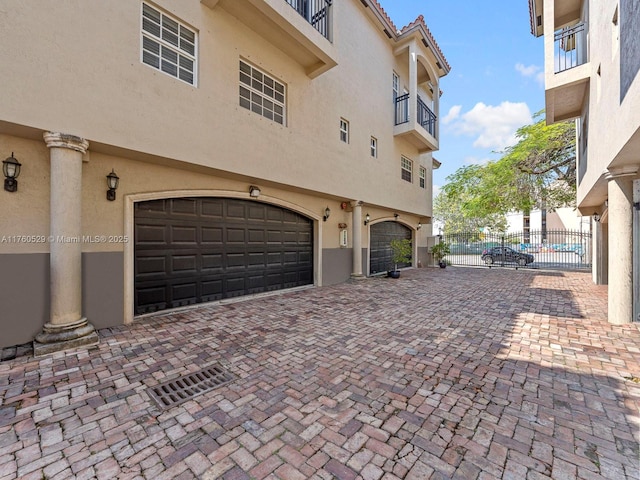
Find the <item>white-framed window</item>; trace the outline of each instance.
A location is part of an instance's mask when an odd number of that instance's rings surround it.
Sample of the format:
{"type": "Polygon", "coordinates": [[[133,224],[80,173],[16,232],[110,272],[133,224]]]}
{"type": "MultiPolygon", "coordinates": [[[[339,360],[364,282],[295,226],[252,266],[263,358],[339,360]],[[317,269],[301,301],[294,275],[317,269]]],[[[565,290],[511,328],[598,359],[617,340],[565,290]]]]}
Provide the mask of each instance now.
{"type": "Polygon", "coordinates": [[[349,122],[341,117],[340,122],[340,139],[342,142],[349,143],[349,122]]]}
{"type": "Polygon", "coordinates": [[[241,106],[278,123],[282,125],[286,125],[286,90],[285,85],[262,71],[242,60],[239,61],[239,102],[241,106]]]}
{"type": "Polygon", "coordinates": [[[141,61],[145,64],[192,85],[196,86],[196,73],[197,59],[196,55],[197,43],[197,37],[196,32],[185,25],[175,18],[145,3],[142,3],[141,28],[141,61]]]}
{"type": "Polygon", "coordinates": [[[399,94],[399,77],[394,71],[393,73],[392,83],[393,93],[393,98],[394,104],[399,94]]]}
{"type": "Polygon", "coordinates": [[[372,136],[371,138],[370,145],[370,149],[371,157],[377,158],[377,140],[376,138],[372,136]]]}
{"type": "Polygon", "coordinates": [[[406,181],[412,183],[412,164],[413,162],[405,157],[401,157],[401,178],[406,181]]]}
{"type": "Polygon", "coordinates": [[[420,167],[419,170],[419,186],[424,189],[425,187],[426,189],[426,168],[422,167],[420,167]]]}

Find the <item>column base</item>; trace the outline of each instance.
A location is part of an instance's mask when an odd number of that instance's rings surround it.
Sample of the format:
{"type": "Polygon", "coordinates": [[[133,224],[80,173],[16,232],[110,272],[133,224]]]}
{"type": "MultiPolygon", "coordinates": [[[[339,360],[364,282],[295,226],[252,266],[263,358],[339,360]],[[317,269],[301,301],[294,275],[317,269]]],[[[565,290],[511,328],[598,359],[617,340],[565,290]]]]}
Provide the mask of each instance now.
{"type": "Polygon", "coordinates": [[[75,349],[79,347],[95,345],[99,344],[99,338],[92,324],[89,323],[85,317],[73,323],[60,325],[56,325],[49,323],[45,324],[42,332],[35,336],[33,343],[33,348],[34,356],[36,357],[64,350],[75,349]]]}
{"type": "Polygon", "coordinates": [[[367,278],[364,274],[353,274],[353,272],[350,276],[350,279],[355,280],[363,280],[367,278]]]}

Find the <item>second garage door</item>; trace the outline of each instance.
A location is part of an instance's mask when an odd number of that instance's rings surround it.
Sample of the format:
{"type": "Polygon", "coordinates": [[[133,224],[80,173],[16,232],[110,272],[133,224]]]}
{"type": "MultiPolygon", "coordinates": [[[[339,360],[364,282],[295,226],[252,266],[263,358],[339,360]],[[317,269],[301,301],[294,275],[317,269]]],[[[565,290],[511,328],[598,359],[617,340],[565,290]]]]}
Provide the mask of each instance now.
{"type": "Polygon", "coordinates": [[[177,198],[135,203],[135,312],[139,314],[214,300],[305,285],[313,283],[313,221],[299,214],[277,206],[244,200],[220,198],[177,198]]]}
{"type": "MultiPolygon", "coordinates": [[[[387,221],[371,225],[370,232],[370,274],[385,272],[393,268],[392,255],[390,244],[392,239],[412,239],[412,233],[411,229],[399,223],[391,221],[387,221]]],[[[397,265],[401,267],[411,266],[411,263],[397,265]]]]}

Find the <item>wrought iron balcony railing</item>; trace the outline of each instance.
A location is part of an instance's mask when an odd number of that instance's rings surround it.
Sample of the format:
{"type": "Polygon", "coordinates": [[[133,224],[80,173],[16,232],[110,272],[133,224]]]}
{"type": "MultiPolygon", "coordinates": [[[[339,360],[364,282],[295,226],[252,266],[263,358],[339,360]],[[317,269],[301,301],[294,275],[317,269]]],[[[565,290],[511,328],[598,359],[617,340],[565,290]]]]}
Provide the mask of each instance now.
{"type": "Polygon", "coordinates": [[[302,16],[318,31],[331,42],[330,33],[330,9],[332,4],[332,0],[284,0],[302,16]]]}
{"type": "MultiPolygon", "coordinates": [[[[417,121],[429,134],[435,138],[437,138],[437,132],[436,128],[437,124],[437,117],[418,95],[417,102],[417,121]]],[[[409,93],[396,97],[395,110],[395,125],[400,125],[409,121],[409,100],[410,96],[409,93]]]]}
{"type": "Polygon", "coordinates": [[[586,26],[584,22],[570,27],[566,27],[555,32],[554,37],[554,73],[559,73],[581,65],[587,62],[588,58],[586,31],[586,26]]]}

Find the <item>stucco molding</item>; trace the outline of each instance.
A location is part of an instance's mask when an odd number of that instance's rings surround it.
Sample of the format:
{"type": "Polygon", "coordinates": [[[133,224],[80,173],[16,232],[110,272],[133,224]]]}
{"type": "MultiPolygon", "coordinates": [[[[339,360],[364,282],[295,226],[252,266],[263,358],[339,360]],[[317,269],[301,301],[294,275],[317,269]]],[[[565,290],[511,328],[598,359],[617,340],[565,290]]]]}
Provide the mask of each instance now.
{"type": "Polygon", "coordinates": [[[611,168],[605,171],[605,178],[607,181],[622,177],[631,176],[635,176],[638,172],[640,167],[636,165],[631,165],[625,166],[611,168]]]}
{"type": "Polygon", "coordinates": [[[262,194],[257,198],[251,197],[248,192],[224,190],[212,190],[198,189],[196,190],[171,190],[141,193],[124,195],[124,234],[131,240],[124,244],[124,309],[123,314],[124,324],[131,324],[134,320],[134,296],[135,292],[134,263],[135,246],[134,235],[134,209],[135,203],[153,200],[188,197],[233,198],[254,201],[258,203],[267,203],[291,210],[311,218],[315,222],[314,235],[314,285],[322,286],[322,237],[323,221],[321,221],[323,213],[319,214],[299,205],[280,198],[262,194]]]}
{"type": "Polygon", "coordinates": [[[64,148],[80,152],[84,155],[87,151],[89,147],[89,143],[86,139],[73,135],[56,132],[45,132],[43,135],[44,140],[48,148],[64,148]]]}

